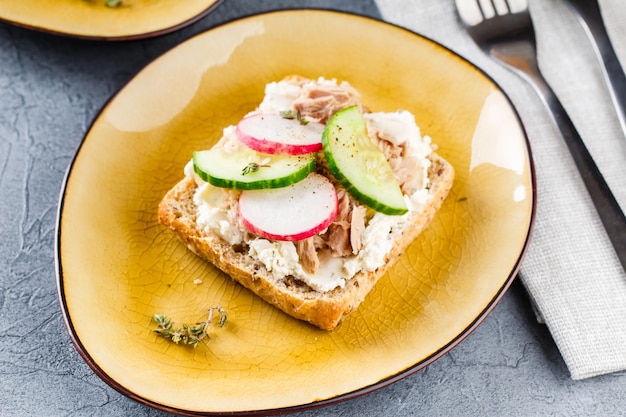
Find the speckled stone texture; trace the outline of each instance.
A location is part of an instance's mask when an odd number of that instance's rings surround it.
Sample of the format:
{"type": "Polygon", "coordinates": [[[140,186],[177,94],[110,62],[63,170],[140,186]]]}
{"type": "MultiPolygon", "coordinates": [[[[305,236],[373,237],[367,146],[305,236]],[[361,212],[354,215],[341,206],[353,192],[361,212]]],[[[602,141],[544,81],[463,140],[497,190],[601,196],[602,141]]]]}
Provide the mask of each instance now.
{"type": "MultiPolygon", "coordinates": [[[[106,384],[85,364],[72,345],[63,322],[56,291],[54,239],[58,199],[66,169],[92,120],[111,95],[153,58],[190,36],[224,21],[266,9],[299,6],[332,8],[379,16],[373,1],[287,1],[227,0],[212,14],[188,28],[156,39],[118,43],[87,42],[57,37],[0,24],[0,416],[165,416],[170,414],[141,404],[120,394],[106,384]]],[[[523,287],[517,282],[482,325],[457,347],[429,367],[386,388],[359,398],[331,406],[302,412],[301,416],[493,416],[516,415],[619,416],[626,410],[626,375],[621,373],[573,382],[546,328],[537,322],[523,287]]],[[[423,1],[426,12],[440,1],[423,1]]]]}

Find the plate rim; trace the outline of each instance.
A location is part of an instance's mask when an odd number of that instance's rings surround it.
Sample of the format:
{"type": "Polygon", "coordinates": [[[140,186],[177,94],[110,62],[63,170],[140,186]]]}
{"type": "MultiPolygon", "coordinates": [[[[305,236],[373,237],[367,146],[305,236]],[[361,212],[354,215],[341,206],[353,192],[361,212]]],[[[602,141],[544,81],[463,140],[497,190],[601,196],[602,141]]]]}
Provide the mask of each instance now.
{"type": "MultiPolygon", "coordinates": [[[[4,17],[0,13],[0,22],[19,28],[36,32],[65,38],[82,40],[87,41],[93,41],[114,42],[138,40],[159,37],[177,31],[193,24],[204,18],[217,9],[225,0],[215,0],[212,4],[205,8],[200,12],[192,15],[180,22],[147,32],[139,32],[122,35],[87,35],[74,32],[48,28],[39,25],[20,22],[4,17]]],[[[115,95],[120,91],[119,90],[113,94],[115,95]]]]}
{"type": "MultiPolygon", "coordinates": [[[[81,357],[98,377],[121,394],[138,402],[156,409],[187,416],[198,417],[221,416],[225,415],[241,417],[275,415],[299,412],[330,406],[355,399],[387,387],[420,371],[439,359],[468,337],[487,317],[498,304],[516,279],[531,242],[537,216],[537,183],[536,172],[532,149],[528,134],[517,109],[509,96],[498,82],[481,68],[459,53],[425,35],[397,24],[374,17],[353,12],[329,8],[312,8],[281,8],[236,17],[201,31],[164,50],[141,67],[111,94],[93,117],[69,163],[61,185],[56,216],[54,251],[57,294],[64,323],[74,346],[81,357]],[[491,82],[507,101],[520,127],[528,155],[531,195],[530,217],[525,239],[516,261],[503,284],[474,320],[454,338],[421,361],[376,382],[351,391],[328,398],[292,406],[242,411],[204,411],[192,410],[175,407],[143,397],[117,381],[99,366],[85,347],[75,331],[66,301],[61,260],[61,249],[60,244],[62,215],[68,183],[74,166],[89,134],[101,115],[123,90],[148,66],[169,52],[185,43],[219,28],[245,20],[273,14],[306,13],[311,11],[342,15],[352,18],[358,18],[378,24],[390,26],[431,42],[466,63],[491,82]]],[[[224,1],[217,0],[216,4],[224,1]]]]}

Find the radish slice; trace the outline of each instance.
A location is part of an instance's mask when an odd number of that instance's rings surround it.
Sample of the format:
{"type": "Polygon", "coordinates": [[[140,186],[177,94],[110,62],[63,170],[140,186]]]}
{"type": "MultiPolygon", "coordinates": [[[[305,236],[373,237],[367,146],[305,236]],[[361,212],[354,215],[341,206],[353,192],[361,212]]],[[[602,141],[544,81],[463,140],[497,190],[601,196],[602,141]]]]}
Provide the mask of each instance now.
{"type": "Polygon", "coordinates": [[[321,138],[324,130],[324,125],[316,122],[311,122],[303,124],[298,120],[285,118],[278,114],[256,114],[244,118],[237,124],[236,131],[239,140],[255,151],[272,154],[302,155],[322,150],[321,138]]]}
{"type": "Polygon", "coordinates": [[[242,191],[239,200],[239,214],[245,227],[255,235],[272,240],[293,241],[302,240],[319,233],[329,226],[337,216],[338,208],[338,202],[335,188],[327,178],[317,173],[312,173],[305,179],[299,182],[283,188],[242,191]]]}

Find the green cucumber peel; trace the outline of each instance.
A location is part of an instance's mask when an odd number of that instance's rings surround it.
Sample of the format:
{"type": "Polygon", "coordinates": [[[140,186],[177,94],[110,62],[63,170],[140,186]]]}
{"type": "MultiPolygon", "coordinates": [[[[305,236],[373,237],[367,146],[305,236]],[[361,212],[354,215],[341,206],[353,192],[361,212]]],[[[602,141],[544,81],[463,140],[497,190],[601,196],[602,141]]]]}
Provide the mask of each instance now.
{"type": "Polygon", "coordinates": [[[197,175],[205,181],[217,187],[241,190],[254,190],[286,187],[302,180],[315,170],[316,162],[314,154],[299,156],[273,155],[256,152],[243,146],[234,152],[228,152],[221,148],[193,152],[193,168],[197,175]],[[249,168],[255,166],[253,170],[249,168]]]}
{"type": "Polygon", "coordinates": [[[408,209],[398,182],[389,163],[382,152],[369,136],[365,120],[357,106],[351,106],[337,112],[329,119],[322,136],[323,151],[329,168],[333,175],[354,198],[361,203],[379,212],[389,215],[401,215],[407,213],[408,209]]]}

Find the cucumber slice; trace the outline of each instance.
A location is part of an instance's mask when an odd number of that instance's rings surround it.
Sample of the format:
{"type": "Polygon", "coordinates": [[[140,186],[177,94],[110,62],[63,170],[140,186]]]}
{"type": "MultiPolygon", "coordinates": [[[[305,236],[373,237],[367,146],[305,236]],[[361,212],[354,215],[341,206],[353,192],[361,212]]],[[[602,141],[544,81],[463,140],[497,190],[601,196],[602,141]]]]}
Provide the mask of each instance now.
{"type": "Polygon", "coordinates": [[[256,152],[243,145],[232,148],[216,148],[193,152],[193,161],[194,171],[204,180],[213,185],[218,187],[242,190],[249,190],[285,187],[302,180],[315,169],[315,154],[298,156],[284,155],[273,155],[256,152]]]}
{"type": "Polygon", "coordinates": [[[368,135],[366,123],[360,111],[357,106],[352,106],[339,111],[332,116],[326,125],[322,138],[324,154],[330,170],[336,178],[357,201],[379,212],[390,215],[404,215],[408,210],[399,184],[390,165],[382,152],[368,135]]]}

